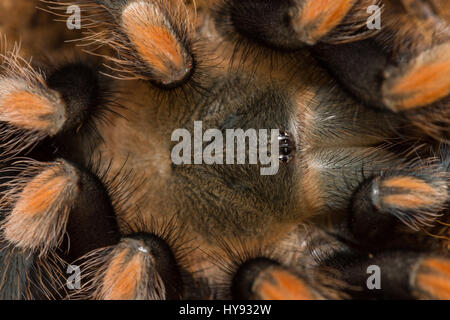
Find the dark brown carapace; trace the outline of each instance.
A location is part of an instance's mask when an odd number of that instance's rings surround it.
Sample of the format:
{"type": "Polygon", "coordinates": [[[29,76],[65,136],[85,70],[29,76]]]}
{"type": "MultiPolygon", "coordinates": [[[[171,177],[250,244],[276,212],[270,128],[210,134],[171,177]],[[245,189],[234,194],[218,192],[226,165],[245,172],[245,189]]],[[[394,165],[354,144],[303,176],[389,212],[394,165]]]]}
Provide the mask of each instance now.
{"type": "Polygon", "coordinates": [[[442,0],[21,0],[0,1],[0,299],[370,299],[450,299],[449,215],[450,142],[450,4],[442,0]],[[195,161],[173,161],[173,154],[180,137],[192,141],[179,157],[195,161]],[[380,270],[381,290],[371,290],[369,284],[370,270],[380,270]],[[68,285],[68,266],[80,268],[79,285],[68,285]],[[267,159],[277,168],[275,174],[261,174],[267,159]],[[211,156],[208,161],[198,161],[198,149],[211,156]],[[231,136],[232,153],[227,135],[233,130],[244,134],[231,136]],[[233,156],[246,160],[244,164],[233,162],[233,156]],[[256,148],[251,137],[259,138],[256,148]],[[244,145],[245,151],[235,154],[244,145]]]}

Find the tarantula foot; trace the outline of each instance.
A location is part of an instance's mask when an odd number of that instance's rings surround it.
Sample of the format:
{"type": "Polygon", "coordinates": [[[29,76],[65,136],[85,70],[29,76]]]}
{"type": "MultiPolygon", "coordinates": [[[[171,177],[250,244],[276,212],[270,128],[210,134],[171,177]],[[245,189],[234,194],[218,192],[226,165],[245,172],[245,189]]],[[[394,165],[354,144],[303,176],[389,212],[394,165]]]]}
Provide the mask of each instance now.
{"type": "Polygon", "coordinates": [[[297,275],[273,260],[266,258],[256,258],[244,262],[239,268],[234,277],[231,289],[233,298],[240,300],[317,300],[324,298],[306,282],[297,275]]]}
{"type": "Polygon", "coordinates": [[[417,296],[423,299],[431,299],[450,300],[450,260],[440,257],[429,257],[420,261],[417,266],[416,272],[412,280],[412,285],[415,289],[417,296]]]}
{"type": "Polygon", "coordinates": [[[428,175],[393,173],[376,177],[363,184],[356,193],[354,197],[352,213],[350,217],[350,230],[360,239],[385,239],[397,225],[399,221],[416,231],[426,227],[432,226],[436,219],[442,215],[449,197],[448,182],[448,174],[437,171],[428,175]]]}
{"type": "Polygon", "coordinates": [[[5,56],[5,61],[2,67],[5,71],[0,77],[0,118],[2,130],[0,148],[3,158],[13,157],[23,151],[27,151],[45,138],[54,138],[74,133],[96,116],[97,110],[102,108],[104,85],[100,83],[99,75],[96,69],[90,65],[81,62],[67,63],[50,71],[46,74],[37,71],[27,62],[18,56],[16,52],[12,52],[5,56]]]}
{"type": "Polygon", "coordinates": [[[189,80],[194,71],[196,62],[192,50],[193,45],[191,39],[192,28],[184,3],[179,1],[167,5],[166,1],[159,0],[155,1],[143,0],[134,1],[130,0],[115,2],[104,0],[94,2],[89,0],[86,11],[93,24],[84,31],[86,36],[83,40],[89,44],[95,39],[94,44],[108,45],[116,55],[102,56],[111,62],[109,66],[113,77],[126,80],[133,79],[147,80],[162,88],[168,89],[178,87],[189,80]]]}
{"type": "Polygon", "coordinates": [[[334,257],[335,261],[329,261],[325,263],[327,266],[328,262],[339,270],[343,279],[350,285],[348,292],[352,297],[360,299],[439,299],[446,300],[450,298],[450,262],[448,258],[407,251],[394,251],[371,255],[363,255],[356,253],[353,257],[352,262],[349,262],[347,253],[347,258],[341,259],[337,256],[334,257]],[[367,275],[369,270],[379,270],[379,281],[370,282],[367,275]],[[369,290],[372,286],[376,287],[379,290],[369,290]]]}
{"type": "Polygon", "coordinates": [[[336,42],[363,37],[372,30],[364,29],[368,16],[366,10],[371,5],[380,3],[375,0],[341,0],[337,1],[319,0],[262,1],[254,0],[237,1],[229,0],[224,2],[216,11],[216,21],[223,34],[228,33],[227,28],[232,27],[237,32],[247,38],[275,49],[296,50],[309,45],[314,45],[320,42],[336,42]]]}
{"type": "Polygon", "coordinates": [[[95,217],[90,223],[98,224],[95,230],[88,232],[84,230],[80,231],[82,239],[70,245],[71,255],[79,255],[94,245],[103,244],[99,237],[99,233],[109,226],[108,217],[114,217],[113,209],[103,187],[96,177],[89,172],[61,159],[54,162],[42,163],[34,161],[21,161],[8,171],[18,173],[16,177],[2,185],[6,190],[2,195],[0,203],[4,209],[10,211],[5,215],[0,228],[4,239],[11,245],[25,251],[35,252],[42,256],[46,255],[49,251],[57,248],[62,242],[63,236],[67,231],[74,240],[78,240],[77,235],[72,231],[77,229],[77,222],[95,217]],[[95,195],[96,203],[92,204],[90,200],[95,195]]]}
{"type": "Polygon", "coordinates": [[[329,1],[327,0],[304,0],[298,1],[299,7],[295,12],[291,12],[293,28],[301,41],[309,45],[313,45],[320,41],[342,22],[350,11],[357,1],[355,0],[329,1]]]}
{"type": "Polygon", "coordinates": [[[29,169],[35,171],[25,174],[33,176],[29,178],[20,178],[11,182],[14,187],[8,191],[2,199],[2,205],[11,205],[12,209],[1,225],[1,229],[7,241],[17,247],[34,251],[42,250],[42,254],[58,245],[65,231],[70,209],[75,202],[78,192],[78,173],[74,167],[63,161],[39,165],[35,164],[36,168],[29,169]]]}
{"type": "Polygon", "coordinates": [[[88,287],[82,288],[82,298],[86,298],[106,300],[171,300],[180,299],[183,293],[183,283],[179,267],[174,254],[168,244],[160,238],[152,234],[146,233],[139,233],[125,237],[115,246],[97,251],[86,256],[84,270],[91,270],[86,273],[93,277],[92,281],[87,281],[88,287]]]}
{"type": "Polygon", "coordinates": [[[42,132],[49,135],[54,135],[62,129],[66,120],[66,108],[59,94],[51,89],[43,87],[36,83],[35,87],[19,80],[15,79],[1,78],[0,83],[2,90],[0,97],[0,105],[1,111],[0,120],[13,126],[26,130],[34,130],[42,132]]]}
{"type": "Polygon", "coordinates": [[[385,105],[395,112],[408,110],[429,105],[444,98],[450,94],[450,56],[450,43],[445,43],[422,53],[400,67],[391,69],[391,71],[385,72],[386,79],[383,84],[382,89],[383,100],[385,105]]]}

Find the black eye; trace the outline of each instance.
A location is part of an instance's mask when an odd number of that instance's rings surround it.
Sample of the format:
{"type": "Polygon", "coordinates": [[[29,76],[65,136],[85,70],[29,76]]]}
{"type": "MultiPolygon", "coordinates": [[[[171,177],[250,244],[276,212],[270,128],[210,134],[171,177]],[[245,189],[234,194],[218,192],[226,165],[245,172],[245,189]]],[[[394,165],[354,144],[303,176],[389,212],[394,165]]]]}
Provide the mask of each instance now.
{"type": "Polygon", "coordinates": [[[294,144],[292,139],[290,133],[289,133],[285,131],[280,131],[280,134],[278,138],[279,142],[279,158],[280,162],[284,163],[288,163],[289,162],[293,159],[293,155],[295,150],[294,144]]]}

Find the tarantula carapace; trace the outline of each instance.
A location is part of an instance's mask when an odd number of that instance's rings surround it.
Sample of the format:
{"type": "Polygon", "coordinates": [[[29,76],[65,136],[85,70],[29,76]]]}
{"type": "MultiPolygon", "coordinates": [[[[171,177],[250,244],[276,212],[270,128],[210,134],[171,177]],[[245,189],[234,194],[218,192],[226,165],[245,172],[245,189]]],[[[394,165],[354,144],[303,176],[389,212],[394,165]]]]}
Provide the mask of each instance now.
{"type": "Polygon", "coordinates": [[[0,5],[0,28],[2,43],[0,86],[1,155],[0,192],[0,297],[4,299],[450,299],[449,221],[450,6],[446,0],[79,0],[1,0],[0,5]],[[261,174],[268,163],[277,168],[270,174],[261,174]],[[78,287],[70,269],[80,271],[78,287]]]}

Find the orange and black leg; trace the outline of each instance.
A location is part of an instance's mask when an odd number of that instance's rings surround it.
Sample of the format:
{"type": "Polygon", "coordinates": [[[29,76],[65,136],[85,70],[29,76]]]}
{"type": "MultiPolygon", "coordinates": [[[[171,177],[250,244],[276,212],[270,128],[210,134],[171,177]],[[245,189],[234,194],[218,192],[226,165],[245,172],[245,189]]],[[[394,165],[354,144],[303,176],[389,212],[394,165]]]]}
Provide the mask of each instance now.
{"type": "Polygon", "coordinates": [[[2,209],[0,229],[1,237],[1,274],[0,291],[10,298],[37,298],[56,294],[61,289],[55,278],[62,258],[71,262],[82,255],[88,250],[117,243],[119,239],[115,214],[105,186],[96,175],[85,169],[86,164],[75,162],[80,156],[74,149],[66,150],[63,145],[58,146],[58,142],[64,140],[72,147],[78,141],[80,150],[92,139],[91,125],[109,108],[105,99],[107,94],[100,82],[97,67],[83,60],[64,63],[59,67],[39,72],[13,52],[7,55],[3,67],[5,71],[0,78],[1,91],[0,95],[1,121],[4,130],[1,139],[1,184],[0,204],[2,209]],[[80,224],[88,222],[89,227],[80,230],[80,224]]]}
{"type": "Polygon", "coordinates": [[[93,251],[85,256],[81,269],[85,274],[81,291],[72,293],[70,298],[81,299],[120,300],[177,300],[182,298],[184,294],[184,282],[180,262],[183,258],[178,255],[177,248],[168,238],[147,232],[136,232],[122,237],[118,244],[93,251]]]}
{"type": "Polygon", "coordinates": [[[79,0],[64,2],[41,0],[49,5],[50,10],[57,15],[64,15],[68,5],[75,4],[82,6],[86,25],[82,30],[85,37],[81,40],[94,55],[99,55],[107,61],[108,74],[117,79],[130,80],[145,80],[162,89],[171,89],[179,87],[190,81],[195,74],[198,64],[195,53],[195,45],[192,34],[193,30],[183,0],[169,3],[161,0],[153,1],[144,0],[140,1],[124,0],[119,1],[99,0],[79,0]],[[105,54],[97,53],[100,46],[107,50],[105,54]]]}
{"type": "Polygon", "coordinates": [[[243,300],[321,300],[329,298],[327,291],[322,293],[315,286],[319,285],[313,282],[307,275],[302,275],[293,268],[285,266],[273,259],[260,257],[247,260],[240,265],[232,278],[230,291],[232,299],[243,300]]]}
{"type": "Polygon", "coordinates": [[[434,225],[438,219],[445,215],[448,208],[449,194],[449,173],[439,165],[434,167],[417,167],[410,170],[395,170],[384,172],[380,175],[371,178],[364,182],[354,194],[349,219],[349,228],[355,238],[373,243],[388,241],[395,236],[395,231],[404,225],[408,226],[411,230],[418,231],[434,225]]]}
{"type": "Polygon", "coordinates": [[[450,261],[448,257],[412,251],[393,251],[375,254],[347,253],[334,256],[332,260],[324,262],[326,266],[335,268],[338,272],[340,279],[346,282],[349,286],[346,291],[354,299],[417,299],[448,300],[450,296],[450,261]]]}
{"type": "Polygon", "coordinates": [[[372,5],[379,5],[381,1],[373,0],[341,0],[337,1],[319,0],[299,0],[277,1],[249,0],[242,1],[232,0],[223,0],[215,7],[215,19],[220,32],[226,37],[242,36],[255,43],[283,50],[294,50],[320,43],[332,43],[351,39],[355,40],[371,34],[370,30],[365,29],[367,8],[372,5]]]}
{"type": "Polygon", "coordinates": [[[0,77],[0,107],[2,111],[2,125],[10,131],[1,137],[2,145],[0,199],[1,214],[0,219],[0,291],[4,299],[32,299],[61,297],[103,299],[179,299],[183,294],[183,282],[179,263],[183,259],[177,254],[176,245],[169,239],[174,234],[181,236],[170,227],[151,232],[145,226],[131,227],[123,236],[119,227],[120,217],[114,204],[121,200],[112,198],[125,190],[115,190],[124,183],[118,175],[115,181],[106,181],[104,170],[109,170],[90,163],[91,147],[98,143],[95,121],[104,119],[105,112],[111,112],[112,117],[117,112],[110,100],[116,93],[108,89],[96,65],[82,59],[65,63],[58,67],[38,72],[14,52],[8,55],[4,68],[8,71],[0,77]],[[66,266],[79,265],[81,273],[81,290],[73,292],[67,290],[66,281],[66,266]],[[20,69],[18,64],[24,64],[26,68],[20,69]]]}
{"type": "Polygon", "coordinates": [[[444,252],[437,247],[430,251],[430,247],[422,248],[419,243],[412,240],[389,249],[369,248],[364,248],[361,243],[349,241],[329,232],[320,231],[314,232],[309,242],[309,251],[315,262],[309,269],[328,270],[330,275],[335,279],[335,283],[329,281],[330,287],[338,288],[341,295],[348,299],[405,299],[409,300],[424,299],[437,299],[448,300],[450,296],[450,260],[446,251],[444,252]]]}
{"type": "Polygon", "coordinates": [[[435,139],[445,142],[448,138],[450,103],[449,97],[450,91],[450,37],[448,23],[441,11],[429,1],[411,0],[397,0],[375,1],[365,0],[311,1],[307,0],[273,1],[269,2],[254,0],[239,1],[227,0],[221,2],[216,11],[216,23],[219,31],[229,40],[240,45],[267,47],[272,50],[296,52],[304,54],[300,49],[308,47],[311,51],[347,90],[368,106],[397,113],[435,139]],[[380,21],[379,26],[369,24],[373,16],[380,21]],[[266,21],[276,22],[271,25],[266,21]]]}
{"type": "Polygon", "coordinates": [[[348,90],[368,105],[401,114],[429,135],[439,140],[448,139],[450,101],[449,97],[450,91],[450,37],[448,23],[429,1],[403,0],[386,1],[380,24],[381,29],[376,35],[366,40],[333,45],[321,44],[313,48],[313,52],[348,90]]]}

